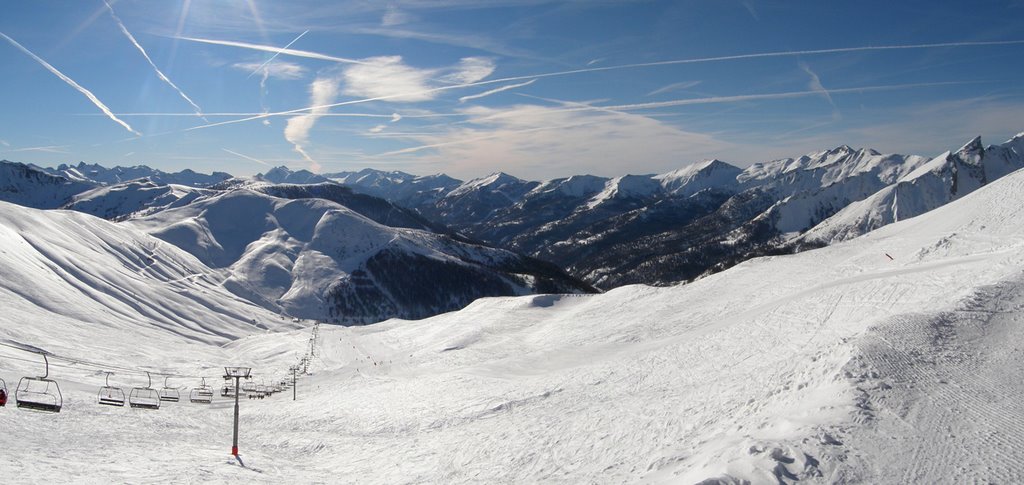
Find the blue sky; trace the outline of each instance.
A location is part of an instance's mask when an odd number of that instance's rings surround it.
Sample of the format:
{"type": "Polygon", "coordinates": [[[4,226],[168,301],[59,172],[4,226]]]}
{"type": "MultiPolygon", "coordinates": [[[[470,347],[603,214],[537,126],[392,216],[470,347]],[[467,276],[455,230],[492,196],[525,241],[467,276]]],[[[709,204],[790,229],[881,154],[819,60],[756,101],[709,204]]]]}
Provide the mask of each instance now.
{"type": "Polygon", "coordinates": [[[102,2],[43,0],[7,3],[0,18],[0,158],[49,166],[84,161],[110,166],[145,164],[166,170],[224,171],[245,176],[279,165],[328,172],[374,168],[471,178],[501,170],[531,180],[585,173],[608,176],[669,171],[706,158],[719,158],[741,166],[847,144],[890,152],[935,155],[981,134],[987,143],[999,143],[1024,129],[1024,1],[737,1],[351,0],[321,1],[199,0],[102,2]]]}

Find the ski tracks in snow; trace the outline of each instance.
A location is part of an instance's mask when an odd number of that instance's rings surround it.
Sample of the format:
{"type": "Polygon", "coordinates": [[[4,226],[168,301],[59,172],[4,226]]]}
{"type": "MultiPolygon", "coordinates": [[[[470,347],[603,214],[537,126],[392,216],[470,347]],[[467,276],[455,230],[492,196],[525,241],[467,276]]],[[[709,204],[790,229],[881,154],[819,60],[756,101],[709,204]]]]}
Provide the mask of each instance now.
{"type": "Polygon", "coordinates": [[[859,451],[867,465],[864,480],[870,482],[925,483],[1019,483],[1024,477],[1024,310],[1024,284],[1022,280],[982,288],[955,311],[932,314],[900,315],[871,329],[860,343],[860,356],[851,362],[848,373],[863,394],[868,426],[853,433],[847,443],[859,451]]]}

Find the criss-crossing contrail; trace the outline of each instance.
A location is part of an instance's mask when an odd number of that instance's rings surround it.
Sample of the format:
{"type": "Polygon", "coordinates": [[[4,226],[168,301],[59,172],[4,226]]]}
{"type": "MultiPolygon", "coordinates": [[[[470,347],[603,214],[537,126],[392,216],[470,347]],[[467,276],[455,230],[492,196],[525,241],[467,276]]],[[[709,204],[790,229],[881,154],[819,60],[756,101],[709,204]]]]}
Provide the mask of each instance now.
{"type": "MultiPolygon", "coordinates": [[[[394,99],[443,91],[508,82],[595,72],[673,65],[718,62],[748,59],[826,54],[886,50],[907,50],[952,47],[970,47],[1024,44],[1024,40],[1006,40],[1008,41],[958,42],[926,44],[851,47],[826,49],[772,52],[662,61],[587,68],[563,71],[517,76],[444,86],[411,92],[346,101],[320,106],[312,106],[274,113],[265,113],[261,115],[191,127],[182,131],[190,131],[250,121],[263,118],[304,112],[320,109],[394,99]]],[[[220,44],[226,41],[202,41],[220,44]]],[[[274,48],[263,46],[263,50],[274,48]]]]}
{"type": "Polygon", "coordinates": [[[292,49],[242,42],[187,37],[183,36],[175,36],[174,39],[217,45],[229,46],[300,57],[331,61],[340,63],[359,64],[365,64],[364,62],[352,59],[331,56],[314,52],[301,50],[292,49]]]}
{"type": "MultiPolygon", "coordinates": [[[[818,89],[804,91],[713,97],[656,102],[605,106],[598,106],[573,102],[565,102],[569,107],[549,109],[548,113],[595,111],[622,115],[624,111],[645,110],[690,105],[730,103],[762,100],[785,99],[813,96],[822,94],[818,89]]],[[[882,91],[938,86],[968,84],[974,82],[935,82],[894,85],[864,86],[866,87],[832,89],[829,93],[838,94],[859,92],[882,91]]],[[[398,155],[416,152],[427,149],[493,138],[502,134],[491,134],[483,137],[463,139],[423,145],[382,153],[371,157],[380,157],[398,155]]],[[[581,124],[566,125],[559,127],[547,127],[506,132],[511,133],[528,132],[580,126],[592,122],[586,122],[581,124]]],[[[471,121],[477,122],[501,118],[508,116],[505,112],[477,118],[471,121]]],[[[558,100],[547,100],[554,102],[558,100]]]]}
{"type": "Polygon", "coordinates": [[[62,73],[51,65],[5,34],[0,31],[0,36],[27,55],[31,57],[52,73],[87,97],[90,101],[112,120],[116,122],[135,135],[141,136],[141,133],[135,130],[129,125],[115,116],[110,109],[97,98],[93,93],[62,73]]]}
{"type": "Polygon", "coordinates": [[[534,83],[537,79],[533,79],[522,83],[512,84],[503,86],[476,94],[464,96],[459,98],[459,102],[462,103],[470,100],[482,98],[488,96],[516,88],[527,86],[534,83]]]}
{"type": "Polygon", "coordinates": [[[110,4],[104,0],[104,4],[108,10],[111,16],[122,32],[138,50],[156,73],[159,79],[160,79],[176,91],[182,98],[192,106],[195,111],[196,115],[203,119],[204,121],[209,122],[203,115],[201,108],[175,84],[157,67],[143,47],[130,32],[119,17],[115,13],[110,4]]]}
{"type": "Polygon", "coordinates": [[[307,33],[310,31],[306,30],[286,45],[281,49],[276,52],[266,61],[254,70],[247,78],[247,79],[274,60],[282,51],[286,50],[297,41],[307,33]]]}

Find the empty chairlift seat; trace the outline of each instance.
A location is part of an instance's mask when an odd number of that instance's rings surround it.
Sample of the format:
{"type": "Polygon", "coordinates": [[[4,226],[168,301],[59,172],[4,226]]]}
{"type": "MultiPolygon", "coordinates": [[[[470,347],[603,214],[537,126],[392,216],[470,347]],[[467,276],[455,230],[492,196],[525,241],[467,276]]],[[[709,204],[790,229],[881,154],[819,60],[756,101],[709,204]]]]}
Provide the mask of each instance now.
{"type": "Polygon", "coordinates": [[[104,386],[100,388],[98,395],[98,402],[100,405],[117,406],[124,406],[125,402],[125,396],[123,391],[120,387],[109,386],[109,377],[112,373],[108,372],[107,373],[104,386]]]}
{"type": "Polygon", "coordinates": [[[41,353],[44,359],[45,369],[44,375],[39,377],[24,377],[20,380],[15,393],[15,400],[18,408],[47,412],[60,412],[63,402],[59,386],[56,381],[48,378],[48,360],[45,354],[41,353]]]}
{"type": "Polygon", "coordinates": [[[159,409],[160,405],[160,397],[159,392],[151,387],[151,378],[147,371],[147,377],[150,383],[145,387],[137,387],[132,389],[129,395],[129,403],[132,408],[151,409],[159,409]]]}
{"type": "Polygon", "coordinates": [[[163,388],[158,393],[160,401],[173,402],[178,402],[180,398],[178,390],[169,386],[167,381],[169,377],[165,375],[165,384],[163,388]]]}
{"type": "Polygon", "coordinates": [[[201,404],[208,404],[212,403],[214,393],[212,388],[207,385],[204,377],[200,386],[191,390],[190,395],[190,402],[201,404]]]}

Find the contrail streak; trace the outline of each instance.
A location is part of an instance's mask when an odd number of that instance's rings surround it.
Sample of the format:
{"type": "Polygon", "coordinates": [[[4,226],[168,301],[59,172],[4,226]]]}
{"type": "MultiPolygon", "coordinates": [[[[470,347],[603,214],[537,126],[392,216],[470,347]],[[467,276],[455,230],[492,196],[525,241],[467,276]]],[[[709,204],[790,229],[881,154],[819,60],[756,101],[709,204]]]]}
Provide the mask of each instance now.
{"type": "MultiPolygon", "coordinates": [[[[968,47],[1024,44],[1024,40],[1009,40],[1008,41],[966,42],[880,46],[870,46],[794,51],[785,51],[663,61],[579,69],[502,78],[434,88],[420,91],[346,101],[322,106],[313,106],[275,113],[266,113],[262,115],[192,127],[183,131],[190,131],[249,121],[277,115],[291,114],[326,108],[399,98],[442,91],[514,81],[596,72],[680,64],[705,63],[747,59],[870,51],[920,49],[950,47],[968,47]]],[[[213,41],[209,43],[221,43],[224,41],[213,41]]],[[[265,46],[260,46],[265,49],[273,49],[265,46]]]]}
{"type": "Polygon", "coordinates": [[[352,59],[342,58],[308,51],[275,47],[263,45],[232,41],[227,41],[179,36],[172,37],[181,40],[218,45],[229,46],[287,55],[344,63],[357,64],[365,64],[364,62],[352,59]]]}
{"type": "MultiPolygon", "coordinates": [[[[773,99],[783,99],[821,95],[820,91],[816,90],[748,95],[726,96],[633,104],[606,106],[596,106],[579,103],[572,103],[575,107],[552,109],[550,113],[594,111],[607,112],[615,114],[624,114],[620,111],[652,109],[689,105],[726,103],[773,99]]],[[[397,155],[415,152],[431,148],[465,143],[493,138],[509,133],[525,133],[536,131],[575,127],[594,122],[585,123],[498,133],[476,138],[470,138],[412,147],[379,154],[372,157],[380,157],[397,155]]],[[[894,85],[872,86],[853,88],[842,88],[829,90],[832,94],[859,92],[892,90],[934,86],[967,84],[971,82],[937,82],[894,85]]],[[[477,118],[471,121],[478,123],[485,120],[502,118],[506,114],[500,113],[493,115],[477,118]]]]}
{"type": "MultiPolygon", "coordinates": [[[[609,106],[599,106],[587,108],[568,108],[562,111],[601,110],[639,110],[691,105],[725,103],[762,100],[782,99],[821,95],[821,91],[815,90],[747,95],[725,96],[678,100],[659,102],[630,104],[609,106]]],[[[924,87],[947,86],[980,83],[975,81],[952,81],[950,82],[916,83],[909,84],[887,85],[830,89],[831,94],[896,90],[924,87]]]]}
{"type": "Polygon", "coordinates": [[[59,71],[51,65],[5,34],[0,31],[0,36],[23,52],[31,57],[52,73],[84,95],[105,114],[111,119],[119,124],[135,135],[141,136],[141,133],[135,130],[129,125],[116,117],[108,107],[104,104],[90,91],[77,83],[59,71]]]}
{"type": "Polygon", "coordinates": [[[303,36],[310,31],[307,30],[300,34],[294,39],[281,49],[276,52],[266,61],[254,70],[247,78],[247,79],[264,67],[274,60],[282,51],[286,50],[303,36]]]}
{"type": "Polygon", "coordinates": [[[129,31],[121,20],[115,13],[110,4],[104,0],[104,4],[109,11],[110,15],[117,24],[122,32],[139,51],[154,70],[160,79],[171,87],[187,102],[194,108],[195,114],[207,122],[210,122],[202,115],[202,109],[163,73],[155,64],[141,45],[129,31]]]}
{"type": "Polygon", "coordinates": [[[579,127],[596,123],[595,121],[589,121],[578,123],[554,126],[539,127],[517,130],[512,130],[471,138],[462,138],[455,140],[407,148],[383,153],[368,157],[372,158],[397,155],[411,153],[427,149],[464,144],[496,138],[512,134],[519,134],[579,127]]]}
{"type": "Polygon", "coordinates": [[[830,93],[823,85],[818,75],[812,70],[808,64],[804,62],[800,62],[799,65],[804,72],[809,75],[811,79],[809,85],[810,88],[819,92],[820,92],[833,108],[833,118],[837,120],[841,118],[841,114],[830,93]]]}
{"type": "Polygon", "coordinates": [[[222,148],[222,150],[230,154],[261,164],[267,166],[272,166],[271,164],[266,162],[246,155],[230,150],[226,148],[222,148]]]}
{"type": "Polygon", "coordinates": [[[526,82],[508,85],[489,90],[481,93],[465,96],[459,98],[460,103],[470,100],[481,98],[512,89],[527,86],[534,83],[537,79],[533,79],[526,82]]]}
{"type": "Polygon", "coordinates": [[[6,150],[0,150],[8,153],[37,151],[41,152],[60,153],[65,154],[69,152],[62,150],[68,146],[64,145],[51,145],[47,146],[28,147],[6,150]]]}

